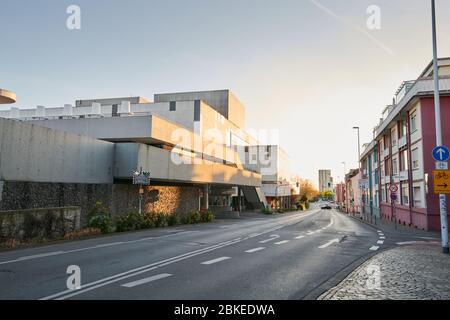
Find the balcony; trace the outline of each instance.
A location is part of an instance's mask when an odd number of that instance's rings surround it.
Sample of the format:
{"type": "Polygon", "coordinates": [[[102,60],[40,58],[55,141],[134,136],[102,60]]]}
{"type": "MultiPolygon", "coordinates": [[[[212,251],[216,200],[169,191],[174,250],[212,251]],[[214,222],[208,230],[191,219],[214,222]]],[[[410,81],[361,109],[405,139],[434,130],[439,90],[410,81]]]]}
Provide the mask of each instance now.
{"type": "Polygon", "coordinates": [[[401,137],[398,141],[398,147],[401,148],[405,147],[407,145],[407,141],[406,136],[401,137]]]}
{"type": "Polygon", "coordinates": [[[409,177],[408,172],[409,171],[401,171],[399,175],[399,180],[402,181],[408,180],[409,177]]]}
{"type": "MultiPolygon", "coordinates": [[[[384,133],[387,128],[391,122],[395,120],[399,115],[402,109],[410,102],[413,97],[420,95],[428,94],[432,95],[434,91],[434,86],[432,78],[420,78],[413,83],[415,84],[409,84],[409,90],[402,95],[399,95],[399,98],[395,107],[390,110],[385,119],[377,126],[375,134],[379,136],[384,133]]],[[[439,82],[439,88],[441,92],[450,92],[450,77],[440,77],[439,82]]]]}

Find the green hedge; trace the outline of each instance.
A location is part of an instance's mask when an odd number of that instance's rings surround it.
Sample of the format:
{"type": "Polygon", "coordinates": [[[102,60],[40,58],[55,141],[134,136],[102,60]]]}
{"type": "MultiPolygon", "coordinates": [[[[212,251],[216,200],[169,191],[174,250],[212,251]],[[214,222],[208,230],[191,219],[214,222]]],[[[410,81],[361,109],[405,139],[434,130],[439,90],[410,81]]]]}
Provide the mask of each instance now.
{"type": "Polygon", "coordinates": [[[116,232],[132,231],[137,230],[154,228],[172,226],[184,224],[193,224],[210,222],[215,219],[213,212],[209,211],[202,212],[194,211],[184,214],[167,214],[163,212],[151,212],[140,214],[137,211],[133,210],[115,220],[116,232]]]}

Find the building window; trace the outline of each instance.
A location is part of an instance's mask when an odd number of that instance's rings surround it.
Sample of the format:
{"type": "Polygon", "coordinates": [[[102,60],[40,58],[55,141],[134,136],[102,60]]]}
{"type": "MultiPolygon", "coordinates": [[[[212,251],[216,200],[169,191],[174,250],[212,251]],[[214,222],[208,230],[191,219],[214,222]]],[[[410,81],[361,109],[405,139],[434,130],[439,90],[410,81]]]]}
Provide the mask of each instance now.
{"type": "Polygon", "coordinates": [[[407,171],[409,166],[408,165],[408,150],[403,150],[401,154],[401,170],[403,171],[407,171]]]}
{"type": "Polygon", "coordinates": [[[393,158],[393,175],[397,175],[398,173],[398,161],[396,157],[394,160],[393,158]]]}
{"type": "Polygon", "coordinates": [[[407,185],[406,186],[402,186],[402,204],[405,205],[409,205],[409,189],[407,185]]]}
{"type": "Polygon", "coordinates": [[[417,129],[417,116],[416,112],[413,112],[410,116],[410,123],[411,129],[411,133],[415,132],[417,129]]]}
{"type": "Polygon", "coordinates": [[[420,169],[419,168],[419,153],[418,148],[416,148],[412,150],[412,166],[414,170],[420,169]]]}
{"type": "Polygon", "coordinates": [[[384,187],[382,187],[382,201],[385,202],[386,202],[386,188],[384,187]]]}
{"type": "Polygon", "coordinates": [[[171,101],[170,104],[170,111],[176,111],[176,101],[171,101]]]}
{"type": "Polygon", "coordinates": [[[414,207],[421,208],[422,206],[422,193],[421,188],[419,185],[418,187],[414,187],[413,191],[414,201],[414,207]]]}
{"type": "Polygon", "coordinates": [[[400,131],[400,137],[402,137],[406,136],[407,130],[406,121],[404,120],[402,120],[400,126],[401,130],[400,131]]]}
{"type": "Polygon", "coordinates": [[[393,147],[397,146],[397,130],[394,128],[391,132],[391,137],[392,145],[393,147]]]}

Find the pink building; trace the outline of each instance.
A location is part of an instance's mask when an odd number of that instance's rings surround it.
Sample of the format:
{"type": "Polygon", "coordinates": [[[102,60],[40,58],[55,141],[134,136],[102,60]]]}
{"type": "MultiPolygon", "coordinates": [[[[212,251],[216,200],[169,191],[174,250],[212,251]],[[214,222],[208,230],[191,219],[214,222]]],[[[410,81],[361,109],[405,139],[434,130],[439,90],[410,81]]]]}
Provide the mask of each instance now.
{"type": "MultiPolygon", "coordinates": [[[[374,189],[373,195],[380,198],[371,200],[370,209],[375,212],[372,203],[379,204],[379,211],[382,218],[390,220],[396,219],[398,223],[428,230],[440,230],[439,201],[433,189],[432,172],[435,168],[435,161],[432,157],[432,149],[436,146],[435,133],[435,121],[433,88],[433,69],[431,63],[416,80],[404,82],[396,94],[392,105],[386,106],[379,124],[374,130],[374,143],[371,148],[377,153],[369,164],[365,158],[366,150],[361,159],[361,165],[364,170],[364,177],[370,178],[374,189]],[[398,195],[395,205],[395,212],[391,203],[389,188],[392,184],[398,187],[398,195]]],[[[439,59],[442,128],[444,145],[450,146],[450,58],[439,59]]],[[[365,201],[365,208],[369,204],[365,201]]]]}

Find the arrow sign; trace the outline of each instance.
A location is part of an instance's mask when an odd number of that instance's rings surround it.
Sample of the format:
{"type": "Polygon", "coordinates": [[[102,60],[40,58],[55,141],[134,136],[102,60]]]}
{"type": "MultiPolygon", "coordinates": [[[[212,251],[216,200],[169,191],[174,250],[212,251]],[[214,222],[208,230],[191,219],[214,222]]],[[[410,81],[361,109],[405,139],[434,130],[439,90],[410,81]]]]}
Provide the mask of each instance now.
{"type": "Polygon", "coordinates": [[[448,186],[448,185],[446,182],[445,184],[439,185],[437,185],[438,187],[443,188],[447,188],[448,186]]]}
{"type": "Polygon", "coordinates": [[[437,161],[447,161],[450,157],[450,152],[448,148],[444,146],[437,146],[439,147],[435,147],[432,152],[433,158],[437,161]]]}

